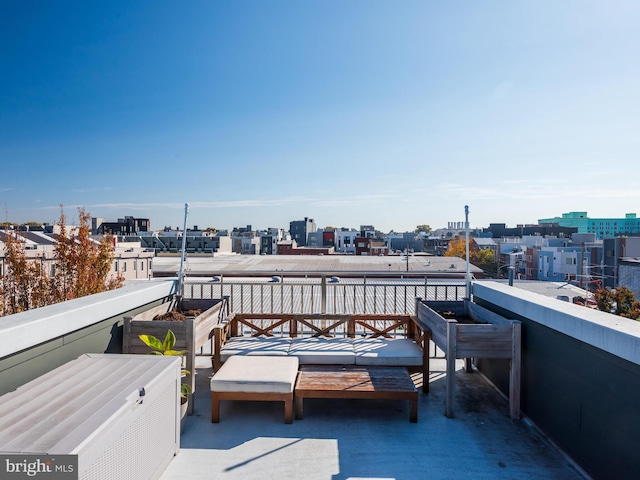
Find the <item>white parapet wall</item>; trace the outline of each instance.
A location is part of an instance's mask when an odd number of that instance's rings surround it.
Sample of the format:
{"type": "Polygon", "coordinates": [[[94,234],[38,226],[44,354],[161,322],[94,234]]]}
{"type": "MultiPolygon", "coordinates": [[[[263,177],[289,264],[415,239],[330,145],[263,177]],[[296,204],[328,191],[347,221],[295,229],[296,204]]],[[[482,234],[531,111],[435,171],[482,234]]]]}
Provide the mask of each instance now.
{"type": "Polygon", "coordinates": [[[0,359],[78,330],[166,297],[175,292],[175,280],[159,280],[133,284],[114,290],[59,303],[0,318],[0,336],[3,340],[0,344],[0,359]]]}
{"type": "Polygon", "coordinates": [[[473,296],[520,316],[528,319],[636,364],[640,366],[640,322],[552,298],[497,282],[482,281],[473,283],[473,296]]]}

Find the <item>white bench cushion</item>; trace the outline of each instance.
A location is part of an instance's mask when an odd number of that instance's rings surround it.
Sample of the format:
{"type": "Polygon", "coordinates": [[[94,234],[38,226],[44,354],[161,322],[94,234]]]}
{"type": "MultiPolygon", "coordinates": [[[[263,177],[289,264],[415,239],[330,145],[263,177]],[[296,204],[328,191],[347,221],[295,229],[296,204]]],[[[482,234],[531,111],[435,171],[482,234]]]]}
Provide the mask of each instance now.
{"type": "Polygon", "coordinates": [[[422,350],[413,340],[401,338],[394,339],[382,338],[358,338],[354,340],[355,361],[357,365],[402,366],[422,366],[423,362],[423,354],[422,350]]]}
{"type": "Polygon", "coordinates": [[[353,346],[353,340],[349,338],[333,338],[306,337],[292,339],[289,350],[289,356],[293,356],[298,358],[300,364],[330,364],[351,365],[355,364],[355,354],[353,346]]]}
{"type": "Polygon", "coordinates": [[[226,362],[230,357],[235,355],[266,356],[287,356],[288,354],[291,338],[287,337],[262,337],[231,337],[223,346],[221,350],[220,358],[222,362],[226,362]]]}
{"type": "Polygon", "coordinates": [[[210,384],[211,392],[273,393],[289,393],[293,392],[298,370],[298,359],[294,357],[272,356],[247,356],[237,355],[229,358],[212,378],[210,384]]]}

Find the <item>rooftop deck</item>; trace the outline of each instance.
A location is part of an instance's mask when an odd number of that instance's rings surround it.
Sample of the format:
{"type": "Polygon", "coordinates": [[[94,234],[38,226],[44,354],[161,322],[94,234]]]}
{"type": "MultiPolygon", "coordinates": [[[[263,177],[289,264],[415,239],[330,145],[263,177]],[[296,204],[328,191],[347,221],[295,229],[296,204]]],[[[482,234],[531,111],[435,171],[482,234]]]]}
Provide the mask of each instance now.
{"type": "MultiPolygon", "coordinates": [[[[211,424],[209,383],[212,373],[208,357],[199,357],[194,415],[187,417],[186,427],[181,439],[181,449],[162,476],[162,480],[185,479],[332,479],[443,479],[458,478],[495,479],[499,478],[522,479],[540,478],[569,480],[586,478],[567,459],[526,421],[509,419],[507,401],[477,373],[464,373],[462,360],[457,369],[456,418],[448,419],[443,414],[445,405],[444,360],[433,360],[429,395],[419,394],[419,421],[415,425],[408,421],[408,402],[306,399],[304,420],[296,420],[290,425],[283,423],[283,403],[259,402],[222,402],[220,424],[211,424]]],[[[422,380],[418,374],[413,380],[420,387],[422,380]]]]}
{"type": "MultiPolygon", "coordinates": [[[[440,352],[430,362],[430,395],[419,394],[419,424],[408,423],[408,404],[383,401],[305,400],[305,419],[284,425],[282,404],[223,402],[221,424],[210,424],[210,356],[199,357],[196,415],[189,417],[179,453],[162,478],[421,478],[583,478],[582,474],[524,419],[511,421],[506,401],[478,374],[466,374],[458,360],[454,419],[445,418],[445,363],[440,352]]],[[[473,282],[473,302],[507,318],[522,321],[521,410],[594,478],[635,478],[640,470],[638,419],[640,415],[640,323],[494,282],[473,282]]],[[[0,389],[4,394],[85,353],[118,353],[122,352],[124,316],[133,316],[167,301],[175,292],[175,281],[155,281],[129,285],[124,288],[0,318],[0,331],[6,341],[0,342],[0,389]]],[[[234,312],[284,312],[293,295],[297,314],[411,314],[415,308],[415,297],[442,301],[463,291],[451,282],[424,280],[418,285],[411,280],[405,285],[367,280],[366,289],[344,279],[334,283],[305,279],[290,283],[288,278],[281,281],[239,284],[225,280],[188,287],[188,294],[201,299],[230,294],[234,312]]],[[[473,364],[505,392],[509,392],[509,364],[502,359],[478,358],[473,364]]],[[[413,377],[420,388],[421,378],[413,377]]]]}

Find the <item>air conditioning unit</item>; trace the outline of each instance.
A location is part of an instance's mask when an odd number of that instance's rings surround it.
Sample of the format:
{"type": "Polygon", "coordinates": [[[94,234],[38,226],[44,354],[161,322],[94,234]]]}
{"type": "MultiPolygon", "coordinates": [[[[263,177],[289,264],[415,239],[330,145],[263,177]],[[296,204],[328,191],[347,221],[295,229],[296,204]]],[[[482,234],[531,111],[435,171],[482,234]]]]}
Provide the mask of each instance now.
{"type": "Polygon", "coordinates": [[[0,397],[0,453],[61,455],[66,454],[78,455],[78,479],[158,479],[179,450],[180,431],[179,396],[181,357],[109,354],[86,354],[0,397]]]}

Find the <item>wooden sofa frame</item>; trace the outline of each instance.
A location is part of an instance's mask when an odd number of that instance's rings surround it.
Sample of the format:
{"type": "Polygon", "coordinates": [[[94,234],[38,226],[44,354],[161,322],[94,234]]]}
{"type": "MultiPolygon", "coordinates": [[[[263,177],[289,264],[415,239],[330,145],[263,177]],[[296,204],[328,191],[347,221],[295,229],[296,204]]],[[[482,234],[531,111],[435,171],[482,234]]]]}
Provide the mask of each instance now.
{"type": "Polygon", "coordinates": [[[230,315],[227,322],[218,325],[213,329],[214,347],[212,361],[214,373],[222,366],[221,351],[227,339],[242,335],[244,331],[249,330],[251,336],[291,337],[354,338],[358,337],[377,338],[411,338],[423,351],[422,367],[406,367],[411,371],[418,371],[423,374],[423,390],[428,389],[429,343],[424,331],[414,315],[356,314],[310,314],[236,313],[230,315]]]}

